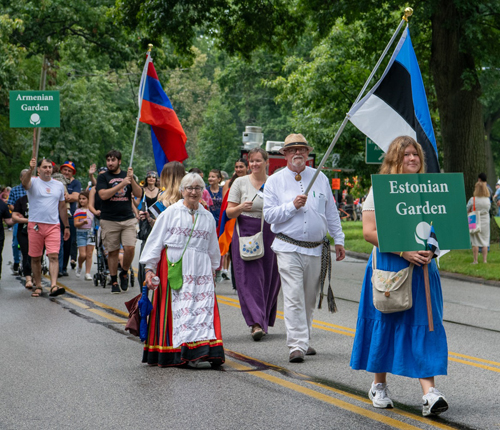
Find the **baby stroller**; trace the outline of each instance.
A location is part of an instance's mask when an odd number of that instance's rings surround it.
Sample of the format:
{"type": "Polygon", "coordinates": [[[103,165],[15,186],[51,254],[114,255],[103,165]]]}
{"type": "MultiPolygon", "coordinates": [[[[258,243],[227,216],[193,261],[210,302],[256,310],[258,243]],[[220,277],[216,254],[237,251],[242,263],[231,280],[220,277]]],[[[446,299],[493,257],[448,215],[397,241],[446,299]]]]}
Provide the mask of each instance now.
{"type": "MultiPolygon", "coordinates": [[[[93,277],[94,285],[97,286],[100,284],[104,289],[106,287],[108,279],[107,278],[109,274],[109,269],[105,250],[103,244],[101,233],[101,229],[98,223],[94,227],[95,240],[95,244],[97,255],[97,273],[95,273],[93,277]]],[[[129,279],[130,287],[134,287],[135,279],[135,274],[132,268],[130,268],[129,279]]]]}
{"type": "Polygon", "coordinates": [[[106,287],[107,279],[107,274],[109,274],[109,270],[101,236],[101,230],[100,226],[97,221],[94,226],[95,244],[97,256],[97,273],[95,273],[93,277],[94,285],[97,286],[100,284],[104,289],[106,287]]]}

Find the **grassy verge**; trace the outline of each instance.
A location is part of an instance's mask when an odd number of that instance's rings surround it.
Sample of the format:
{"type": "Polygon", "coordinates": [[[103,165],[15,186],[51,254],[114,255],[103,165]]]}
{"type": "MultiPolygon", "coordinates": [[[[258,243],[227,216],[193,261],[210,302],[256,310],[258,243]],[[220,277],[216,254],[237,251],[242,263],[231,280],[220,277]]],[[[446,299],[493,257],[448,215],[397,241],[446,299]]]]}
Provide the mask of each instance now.
{"type": "MultiPolygon", "coordinates": [[[[451,251],[440,259],[440,269],[444,271],[450,272],[492,280],[500,280],[500,248],[498,242],[491,243],[490,250],[488,254],[488,264],[481,263],[482,259],[480,254],[479,259],[480,263],[476,265],[471,264],[473,260],[472,254],[472,250],[457,250],[451,251]]],[[[348,250],[363,253],[370,253],[373,247],[363,239],[361,221],[343,222],[342,227],[345,234],[345,248],[348,250]]]]}

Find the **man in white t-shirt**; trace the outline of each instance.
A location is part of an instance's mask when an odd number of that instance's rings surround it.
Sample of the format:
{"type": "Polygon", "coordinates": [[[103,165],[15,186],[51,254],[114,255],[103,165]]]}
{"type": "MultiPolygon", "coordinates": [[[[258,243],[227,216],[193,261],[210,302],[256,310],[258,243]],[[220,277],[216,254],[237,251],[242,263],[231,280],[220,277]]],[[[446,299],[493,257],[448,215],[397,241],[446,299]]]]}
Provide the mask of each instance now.
{"type": "Polygon", "coordinates": [[[65,293],[65,289],[57,286],[57,278],[59,269],[58,258],[60,247],[60,229],[59,216],[64,224],[64,240],[68,240],[70,236],[69,224],[66,210],[64,184],[51,178],[53,166],[50,160],[42,159],[38,164],[38,177],[31,177],[36,165],[36,159],[30,160],[30,168],[22,177],[22,184],[27,193],[29,204],[28,230],[29,252],[35,284],[32,297],[38,297],[42,296],[41,271],[41,262],[44,246],[49,259],[49,270],[51,281],[50,296],[57,296],[65,293]]]}
{"type": "Polygon", "coordinates": [[[336,261],[345,259],[344,237],[337,209],[328,180],[324,174],[320,173],[307,196],[304,192],[314,176],[315,169],[305,166],[308,156],[312,149],[302,134],[290,134],[285,140],[285,145],[280,151],[285,157],[287,164],[285,168],[269,177],[264,188],[264,219],[271,224],[271,229],[276,235],[272,247],[277,257],[284,301],[284,316],[287,334],[287,344],[290,352],[289,361],[293,363],[304,362],[304,355],[315,355],[316,351],[310,345],[313,315],[316,299],[321,288],[322,277],[326,278],[330,259],[330,244],[326,236],[328,231],[335,242],[336,261]]]}

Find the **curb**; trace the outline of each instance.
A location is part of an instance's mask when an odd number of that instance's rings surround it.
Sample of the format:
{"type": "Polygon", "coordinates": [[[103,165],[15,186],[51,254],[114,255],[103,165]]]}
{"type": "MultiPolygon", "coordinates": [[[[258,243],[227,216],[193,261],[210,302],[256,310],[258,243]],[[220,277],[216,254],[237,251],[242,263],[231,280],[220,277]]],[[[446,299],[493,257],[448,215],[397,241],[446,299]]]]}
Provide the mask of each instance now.
{"type": "MultiPolygon", "coordinates": [[[[455,273],[451,272],[440,271],[440,276],[444,278],[453,279],[465,282],[475,283],[480,284],[497,287],[500,287],[500,281],[492,280],[488,280],[481,278],[465,275],[455,273]]],[[[362,253],[351,251],[346,250],[346,255],[350,257],[363,260],[367,262],[369,258],[369,254],[362,253]]],[[[331,251],[335,252],[334,247],[331,251]]]]}

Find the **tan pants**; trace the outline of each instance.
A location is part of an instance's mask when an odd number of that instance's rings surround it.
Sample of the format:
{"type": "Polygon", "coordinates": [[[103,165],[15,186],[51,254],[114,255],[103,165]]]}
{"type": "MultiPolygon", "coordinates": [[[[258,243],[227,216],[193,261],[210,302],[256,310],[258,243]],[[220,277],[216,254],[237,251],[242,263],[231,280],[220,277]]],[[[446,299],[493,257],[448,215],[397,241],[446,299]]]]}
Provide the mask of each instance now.
{"type": "Polygon", "coordinates": [[[100,223],[102,230],[102,236],[103,244],[107,252],[111,252],[120,249],[120,244],[124,246],[130,246],[135,247],[137,238],[137,220],[133,218],[125,221],[117,221],[101,220],[100,223]]]}

